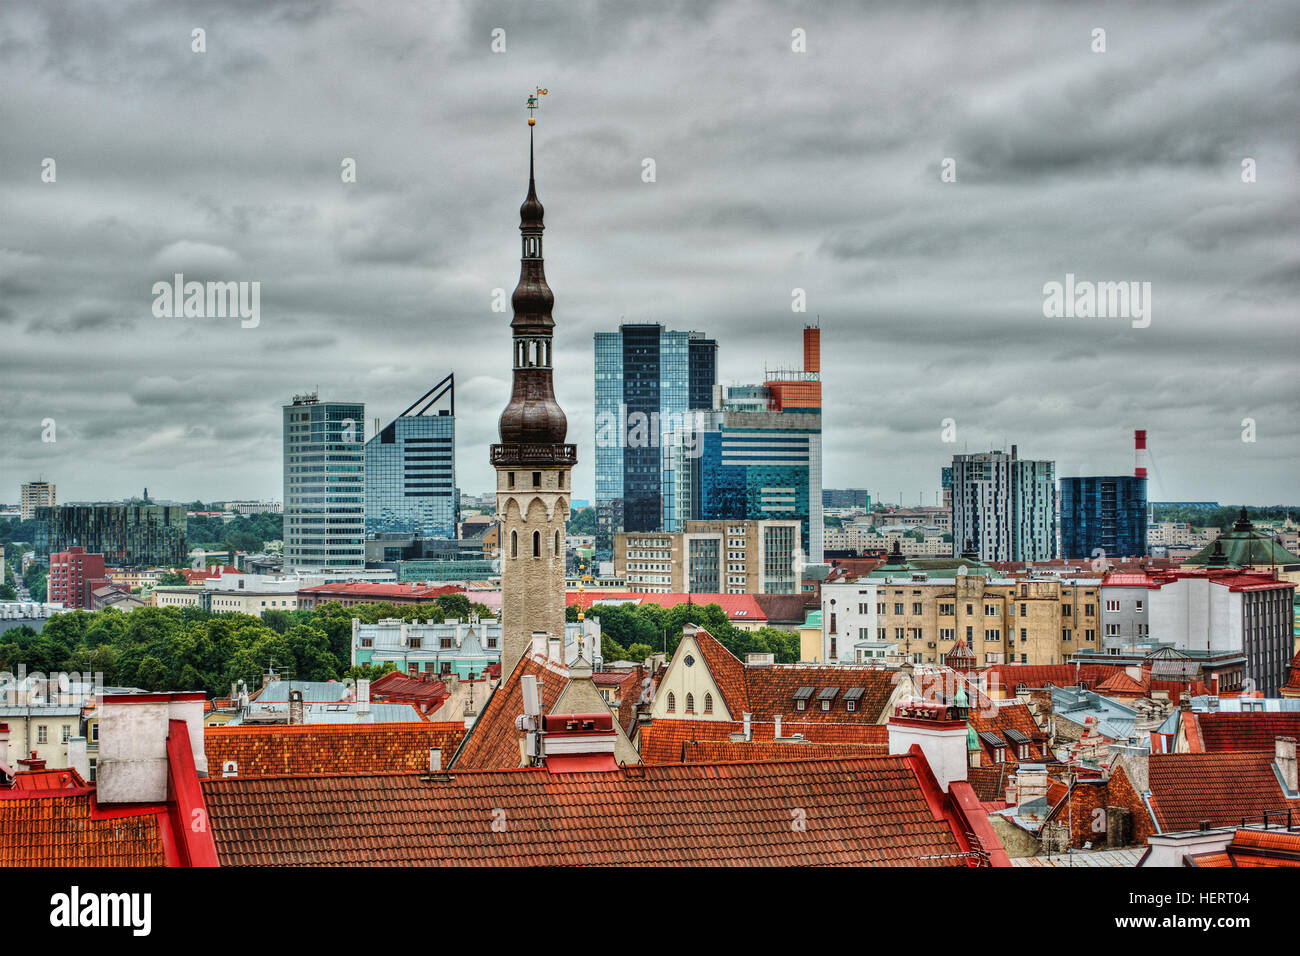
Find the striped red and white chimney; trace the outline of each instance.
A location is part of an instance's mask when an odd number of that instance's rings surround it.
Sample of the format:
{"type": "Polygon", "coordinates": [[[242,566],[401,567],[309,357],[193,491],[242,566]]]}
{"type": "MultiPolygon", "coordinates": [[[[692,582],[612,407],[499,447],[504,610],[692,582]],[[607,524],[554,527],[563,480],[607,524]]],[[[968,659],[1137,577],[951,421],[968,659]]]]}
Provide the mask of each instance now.
{"type": "Polygon", "coordinates": [[[1135,446],[1135,477],[1143,478],[1147,478],[1147,467],[1146,430],[1135,430],[1134,434],[1135,446]]]}

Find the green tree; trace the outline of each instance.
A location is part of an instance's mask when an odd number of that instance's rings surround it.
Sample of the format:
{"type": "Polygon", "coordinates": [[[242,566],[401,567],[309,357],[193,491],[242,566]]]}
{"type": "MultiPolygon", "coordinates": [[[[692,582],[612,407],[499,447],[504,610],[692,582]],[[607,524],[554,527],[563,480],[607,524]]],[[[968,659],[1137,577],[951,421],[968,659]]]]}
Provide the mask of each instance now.
{"type": "Polygon", "coordinates": [[[158,580],[158,586],[184,586],[188,583],[184,574],[179,571],[167,571],[160,574],[158,580]]]}

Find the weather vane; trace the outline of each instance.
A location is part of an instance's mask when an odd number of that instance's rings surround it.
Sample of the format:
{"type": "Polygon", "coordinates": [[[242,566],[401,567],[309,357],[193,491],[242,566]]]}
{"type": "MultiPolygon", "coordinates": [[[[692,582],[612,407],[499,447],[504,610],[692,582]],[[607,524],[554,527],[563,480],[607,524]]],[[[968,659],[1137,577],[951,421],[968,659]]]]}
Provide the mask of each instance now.
{"type": "Polygon", "coordinates": [[[543,96],[548,94],[548,89],[536,88],[535,95],[529,95],[527,103],[527,108],[530,112],[528,123],[531,127],[535,125],[535,119],[532,113],[539,107],[538,96],[543,96]]]}

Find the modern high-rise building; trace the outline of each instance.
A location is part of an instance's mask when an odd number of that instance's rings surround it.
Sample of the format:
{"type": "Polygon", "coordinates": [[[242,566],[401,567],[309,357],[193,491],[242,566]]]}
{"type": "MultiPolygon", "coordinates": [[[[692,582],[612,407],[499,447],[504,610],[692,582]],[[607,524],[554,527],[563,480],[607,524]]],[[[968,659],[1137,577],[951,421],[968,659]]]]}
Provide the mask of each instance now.
{"type": "Polygon", "coordinates": [[[617,332],[595,333],[596,483],[597,548],[610,549],[614,532],[676,530],[691,515],[675,513],[674,484],[681,479],[673,474],[670,450],[675,436],[692,429],[696,415],[711,409],[717,374],[717,343],[700,332],[670,331],[658,324],[623,324],[617,332]]]}
{"type": "Polygon", "coordinates": [[[455,433],[454,376],[448,375],[385,427],[380,428],[376,419],[376,433],[365,444],[365,536],[400,534],[423,538],[456,538],[459,497],[455,482],[455,433]]]}
{"type": "Polygon", "coordinates": [[[1053,461],[1020,459],[1014,444],[1009,451],[954,455],[952,469],[952,532],[955,551],[963,550],[969,542],[975,554],[983,561],[1037,561],[1053,559],[1056,549],[1056,498],[1055,465],[1053,461]]]}
{"type": "Polygon", "coordinates": [[[502,611],[502,677],[509,675],[528,647],[535,631],[563,640],[566,631],[564,598],[566,529],[570,508],[572,468],[577,462],[576,445],[565,442],[568,420],[556,401],[553,384],[553,295],[545,279],[542,238],[544,209],[537,196],[533,168],[533,145],[530,125],[530,174],[527,198],[520,208],[522,243],[520,280],[512,296],[513,316],[511,324],[513,355],[512,394],[499,419],[499,443],[491,445],[490,458],[497,475],[496,503],[500,534],[502,611]]]}
{"type": "Polygon", "coordinates": [[[802,532],[799,547],[805,562],[817,564],[823,560],[823,506],[822,483],[820,351],[818,328],[804,328],[804,361],[801,370],[769,370],[762,385],[735,386],[715,389],[715,405],[702,434],[695,435],[689,445],[678,443],[673,450],[674,472],[690,476],[674,483],[681,490],[675,510],[695,520],[792,520],[800,522],[802,532]]]}
{"type": "Polygon", "coordinates": [[[20,521],[27,521],[34,518],[36,507],[53,507],[57,504],[55,484],[43,481],[36,481],[21,484],[20,521]]]}
{"type": "Polygon", "coordinates": [[[1135,467],[1133,476],[1073,477],[1060,479],[1060,556],[1064,558],[1101,558],[1146,556],[1148,549],[1147,479],[1147,432],[1137,429],[1134,433],[1135,467]]]}
{"type": "Polygon", "coordinates": [[[952,509],[952,496],[953,469],[951,466],[941,467],[942,508],[952,509]]]}
{"type": "Polygon", "coordinates": [[[824,508],[846,509],[855,508],[869,510],[871,506],[870,492],[863,489],[823,489],[822,498],[824,508]]]}
{"type": "Polygon", "coordinates": [[[35,517],[38,524],[35,543],[38,556],[43,557],[81,547],[88,554],[101,555],[106,564],[117,567],[178,567],[186,565],[188,552],[186,545],[187,510],[184,506],[117,504],[87,504],[36,508],[35,517]]]}
{"type": "Polygon", "coordinates": [[[1129,476],[1107,476],[1103,477],[1064,477],[1060,479],[1060,557],[1068,559],[1133,557],[1147,554],[1147,481],[1145,477],[1129,476]]]}
{"type": "Polygon", "coordinates": [[[315,392],[294,396],[292,404],[283,406],[283,484],[284,570],[365,569],[365,409],[362,403],[323,403],[315,392]]]}
{"type": "Polygon", "coordinates": [[[64,552],[55,552],[50,555],[49,574],[47,584],[49,601],[63,604],[66,609],[92,609],[91,593],[95,588],[109,583],[106,572],[104,556],[100,554],[87,553],[83,547],[75,546],[64,552]]]}

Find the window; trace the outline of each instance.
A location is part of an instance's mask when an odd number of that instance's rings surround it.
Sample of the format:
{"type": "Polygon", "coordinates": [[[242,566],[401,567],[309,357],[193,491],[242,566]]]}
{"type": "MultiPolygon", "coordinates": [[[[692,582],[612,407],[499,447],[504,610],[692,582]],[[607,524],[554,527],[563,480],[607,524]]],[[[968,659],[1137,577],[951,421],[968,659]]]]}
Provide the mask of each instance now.
{"type": "Polygon", "coordinates": [[[560,533],[557,528],[554,534],[554,552],[557,556],[561,554],[561,548],[560,533]]]}
{"type": "Polygon", "coordinates": [[[1090,642],[1095,642],[1095,637],[1096,633],[1094,629],[1085,629],[1085,641],[1090,642]]]}
{"type": "Polygon", "coordinates": [[[37,730],[37,744],[44,744],[48,742],[48,729],[46,725],[38,725],[37,730]]]}
{"type": "Polygon", "coordinates": [[[955,605],[950,603],[940,603],[938,613],[942,616],[949,616],[954,615],[955,605]]]}
{"type": "Polygon", "coordinates": [[[1135,611],[1141,613],[1143,610],[1143,601],[1138,599],[1135,603],[1135,611]]]}
{"type": "Polygon", "coordinates": [[[1072,630],[1067,628],[1062,630],[1062,635],[1061,640],[1067,642],[1072,640],[1072,630]]]}
{"type": "Polygon", "coordinates": [[[61,729],[61,742],[66,744],[69,740],[70,736],[70,726],[65,724],[61,729]]]}
{"type": "Polygon", "coordinates": [[[99,728],[97,720],[96,722],[92,723],[90,727],[90,738],[92,742],[98,742],[99,738],[99,728]]]}
{"type": "Polygon", "coordinates": [[[453,643],[453,639],[450,637],[444,637],[440,639],[440,649],[452,649],[453,643]]]}
{"type": "Polygon", "coordinates": [[[536,488],[541,486],[541,472],[536,471],[532,473],[532,486],[536,488]]]}
{"type": "Polygon", "coordinates": [[[515,472],[507,472],[507,483],[509,488],[515,488],[515,472]]]}
{"type": "Polygon", "coordinates": [[[1062,604],[1062,617],[1068,617],[1072,615],[1072,605],[1067,603],[1062,604]]]}
{"type": "Polygon", "coordinates": [[[713,712],[713,700],[711,694],[706,692],[704,699],[704,714],[710,714],[713,712]]]}
{"type": "Polygon", "coordinates": [[[1095,613],[1095,605],[1091,604],[1084,604],[1084,616],[1093,616],[1095,613]]]}
{"type": "Polygon", "coordinates": [[[667,712],[671,713],[675,712],[676,704],[675,694],[673,692],[669,692],[667,699],[667,703],[666,708],[667,712]]]}
{"type": "Polygon", "coordinates": [[[1106,611],[1111,612],[1116,612],[1120,610],[1120,603],[1118,600],[1108,599],[1106,602],[1106,611]]]}
{"type": "Polygon", "coordinates": [[[896,602],[894,605],[894,614],[899,615],[904,615],[904,605],[900,602],[896,602]]]}
{"type": "Polygon", "coordinates": [[[686,697],[686,705],[685,712],[689,714],[694,712],[694,701],[693,694],[688,693],[686,697]]]}
{"type": "Polygon", "coordinates": [[[418,649],[422,647],[422,638],[414,637],[409,638],[409,646],[413,649],[418,649]]]}
{"type": "Polygon", "coordinates": [[[986,604],[984,608],[985,616],[998,616],[998,609],[997,605],[986,604]]]}
{"type": "Polygon", "coordinates": [[[540,557],[541,555],[540,531],[533,531],[533,557],[540,557]]]}
{"type": "Polygon", "coordinates": [[[510,540],[510,558],[517,558],[518,554],[518,540],[517,531],[512,530],[510,540]]]}
{"type": "Polygon", "coordinates": [[[1027,615],[1027,605],[1022,603],[1020,606],[1020,613],[1023,617],[1027,615]]]}

